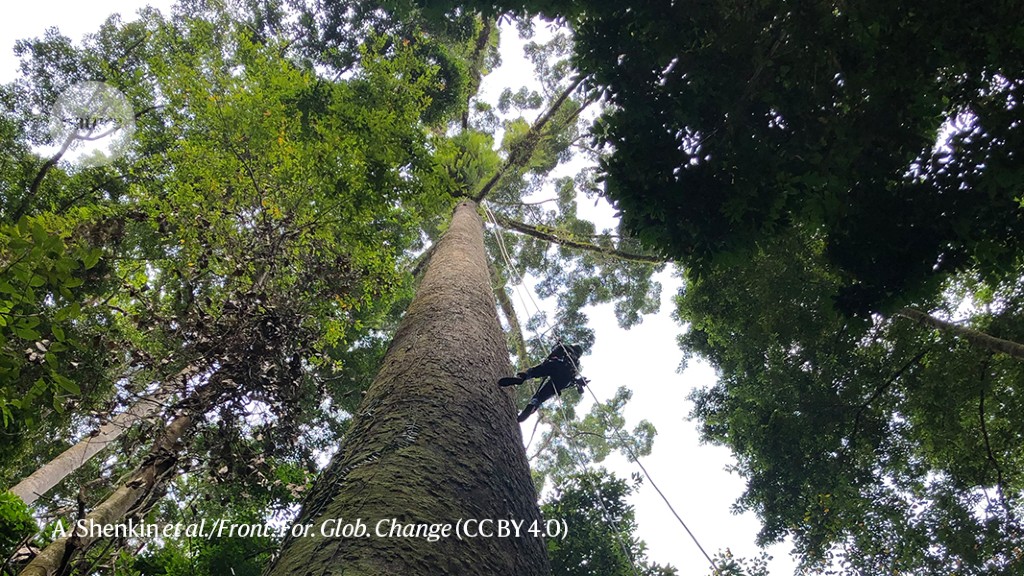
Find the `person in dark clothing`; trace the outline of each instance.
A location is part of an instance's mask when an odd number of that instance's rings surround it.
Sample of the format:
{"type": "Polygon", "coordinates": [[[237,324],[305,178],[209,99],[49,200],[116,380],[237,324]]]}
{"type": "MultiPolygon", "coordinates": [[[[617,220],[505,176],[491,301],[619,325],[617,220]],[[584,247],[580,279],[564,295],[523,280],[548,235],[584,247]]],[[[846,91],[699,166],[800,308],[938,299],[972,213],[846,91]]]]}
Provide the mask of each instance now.
{"type": "Polygon", "coordinates": [[[531,399],[518,418],[518,422],[524,422],[544,402],[569,387],[575,385],[581,394],[588,381],[584,378],[578,375],[579,359],[583,349],[577,345],[567,345],[559,343],[553,349],[542,363],[512,377],[503,378],[497,383],[502,387],[522,384],[526,380],[533,378],[547,378],[531,399]]]}

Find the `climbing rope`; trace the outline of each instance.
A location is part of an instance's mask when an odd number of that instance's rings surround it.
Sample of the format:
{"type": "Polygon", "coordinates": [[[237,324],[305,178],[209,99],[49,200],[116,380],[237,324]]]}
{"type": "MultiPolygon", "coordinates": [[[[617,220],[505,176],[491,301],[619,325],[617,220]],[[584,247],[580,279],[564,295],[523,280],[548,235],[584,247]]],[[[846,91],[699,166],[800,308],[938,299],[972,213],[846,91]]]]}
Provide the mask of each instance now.
{"type": "MultiPolygon", "coordinates": [[[[627,453],[629,459],[635,463],[696,546],[707,560],[714,574],[722,573],[712,557],[707,552],[693,532],[672,505],[668,498],[655,482],[653,478],[640,461],[639,456],[633,449],[629,442],[624,439],[620,427],[609,425],[604,405],[588,384],[587,388],[596,405],[603,410],[598,411],[605,427],[611,429],[627,453]]],[[[517,295],[521,284],[538,314],[543,312],[532,295],[517,268],[512,261],[503,240],[497,220],[490,208],[484,206],[489,218],[496,230],[495,235],[498,241],[499,248],[507,268],[515,274],[517,295]]],[[[557,402],[563,423],[568,426],[570,422],[560,392],[556,391],[557,402]]],[[[617,527],[612,519],[613,526],[622,547],[635,573],[637,569],[630,554],[623,543],[617,527]]],[[[595,488],[606,519],[611,517],[604,504],[603,497],[595,484],[595,488]]],[[[580,367],[571,355],[566,355],[572,365],[575,373],[582,376],[580,367]]],[[[545,315],[541,314],[547,329],[544,334],[550,332],[553,328],[545,315]]],[[[568,445],[572,448],[571,452],[578,452],[578,448],[569,437],[568,445]]],[[[543,344],[543,336],[533,329],[535,335],[543,344]]],[[[586,465],[574,459],[574,463],[580,465],[586,473],[586,465]]],[[[524,306],[524,310],[530,311],[521,295],[520,299],[524,306]]]]}
{"type": "MultiPolygon", "coordinates": [[[[520,285],[524,288],[537,311],[541,313],[541,309],[525,284],[523,277],[510,258],[495,217],[490,208],[484,206],[490,220],[495,227],[495,235],[498,240],[498,244],[508,270],[512,271],[515,276],[517,294],[520,285]]],[[[605,520],[612,526],[614,534],[624,556],[628,561],[634,576],[641,576],[632,555],[622,538],[621,532],[618,524],[608,510],[604,502],[604,497],[598,485],[595,481],[593,486],[605,520]]],[[[572,438],[570,436],[567,443],[571,448],[574,464],[582,470],[581,478],[585,478],[587,468],[572,438]]],[[[568,424],[569,421],[563,409],[562,414],[563,423],[568,424]]],[[[556,389],[556,394],[561,407],[561,393],[556,389]]],[[[532,329],[540,342],[544,341],[537,333],[536,329],[532,329]]],[[[525,304],[525,299],[520,298],[524,305],[524,310],[529,311],[525,304]]],[[[550,325],[547,321],[546,316],[542,316],[546,324],[550,325]]],[[[534,394],[535,396],[539,388],[535,388],[534,394]]],[[[574,363],[574,370],[578,367],[574,363]]]]}

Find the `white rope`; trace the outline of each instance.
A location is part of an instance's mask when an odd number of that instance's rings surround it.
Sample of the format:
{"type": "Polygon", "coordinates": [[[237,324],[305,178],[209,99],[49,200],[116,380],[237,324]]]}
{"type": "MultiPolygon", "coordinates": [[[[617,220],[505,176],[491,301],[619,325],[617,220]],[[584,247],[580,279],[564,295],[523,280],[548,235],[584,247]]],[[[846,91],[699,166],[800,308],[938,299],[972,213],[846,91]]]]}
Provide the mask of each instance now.
{"type": "MultiPolygon", "coordinates": [[[[521,292],[520,287],[525,287],[525,283],[522,276],[513,264],[506,247],[503,238],[498,229],[498,225],[495,217],[493,213],[489,208],[485,206],[489,219],[495,227],[495,235],[497,239],[499,248],[508,269],[512,270],[515,276],[514,290],[525,310],[529,313],[529,309],[521,292]]],[[[536,395],[541,385],[535,382],[532,393],[536,395]]],[[[533,436],[532,434],[527,446],[532,442],[533,436]]],[[[524,350],[527,344],[523,342],[524,350]]],[[[521,370],[527,368],[520,366],[521,370]]],[[[509,322],[511,327],[511,318],[509,322]]],[[[531,295],[531,301],[533,300],[531,295]]],[[[535,300],[534,304],[536,308],[535,300]]]]}
{"type": "MultiPolygon", "coordinates": [[[[515,275],[517,293],[520,285],[524,288],[526,293],[529,297],[531,302],[538,313],[542,313],[543,311],[532,296],[532,292],[526,287],[524,279],[522,275],[511,259],[508,252],[502,235],[500,232],[500,227],[493,213],[488,206],[484,206],[488,216],[495,228],[495,233],[500,251],[507,266],[515,275]]],[[[550,325],[547,320],[546,316],[541,316],[544,318],[544,322],[548,325],[550,331],[550,325]]],[[[523,300],[524,308],[529,313],[529,308],[525,306],[525,300],[523,300]]]]}
{"type": "MultiPolygon", "coordinates": [[[[623,439],[620,427],[610,425],[604,410],[597,410],[606,428],[612,429],[631,461],[635,462],[655,490],[709,563],[715,575],[721,573],[713,558],[708,554],[695,535],[690,529],[655,482],[628,441],[623,439]]],[[[490,208],[485,206],[488,216],[495,228],[500,250],[507,265],[515,274],[519,284],[523,286],[538,313],[542,311],[523,280],[521,275],[513,263],[505,247],[497,220],[490,208]]],[[[594,487],[605,515],[612,523],[624,553],[629,560],[635,575],[637,570],[632,557],[621,540],[618,529],[603,502],[603,496],[595,482],[594,487]]],[[[569,426],[569,420],[559,391],[555,388],[559,410],[564,424],[569,426]]],[[[572,366],[574,371],[578,376],[583,376],[580,367],[571,354],[565,354],[572,366]]],[[[600,408],[605,407],[587,383],[587,387],[596,405],[600,408]]],[[[553,327],[548,321],[546,315],[542,315],[543,321],[548,327],[544,334],[551,331],[553,327]]],[[[568,445],[577,451],[579,450],[570,437],[568,445]]],[[[543,336],[533,329],[535,335],[543,344],[543,336]]],[[[574,459],[574,463],[579,464],[586,473],[586,466],[574,459]]],[[[520,296],[521,300],[525,306],[525,300],[520,296]]]]}
{"type": "MultiPolygon", "coordinates": [[[[635,576],[641,576],[632,555],[623,541],[619,526],[607,508],[604,502],[604,497],[597,482],[593,481],[592,485],[594,489],[605,520],[611,524],[616,539],[635,576]]],[[[538,313],[543,312],[527,287],[519,271],[512,261],[505,246],[501,231],[496,219],[490,208],[485,206],[488,216],[495,228],[495,235],[498,240],[498,245],[507,266],[515,275],[518,284],[522,285],[538,313]]],[[[587,467],[582,458],[582,454],[574,442],[572,437],[567,437],[574,463],[582,472],[581,480],[586,480],[587,467]]],[[[557,396],[564,426],[568,426],[569,420],[562,404],[561,393],[555,385],[554,380],[548,379],[557,396]]],[[[574,372],[578,373],[578,366],[568,353],[566,356],[573,365],[574,372]]],[[[548,326],[548,332],[552,328],[545,315],[541,314],[544,321],[548,326]]],[[[535,335],[543,344],[543,338],[533,329],[535,335]]],[[[523,300],[524,308],[529,314],[529,308],[525,306],[525,300],[523,300]]],[[[537,393],[539,386],[534,392],[535,397],[537,393]]]]}

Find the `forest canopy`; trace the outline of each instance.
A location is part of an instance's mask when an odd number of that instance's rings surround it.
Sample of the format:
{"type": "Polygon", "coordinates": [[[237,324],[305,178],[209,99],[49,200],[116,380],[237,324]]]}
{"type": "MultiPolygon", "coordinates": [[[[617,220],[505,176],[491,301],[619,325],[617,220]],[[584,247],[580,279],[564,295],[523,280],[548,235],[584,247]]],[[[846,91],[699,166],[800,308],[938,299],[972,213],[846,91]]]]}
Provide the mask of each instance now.
{"type": "Polygon", "coordinates": [[[686,355],[709,360],[719,372],[719,384],[693,393],[693,416],[707,441],[731,447],[748,488],[736,507],[760,515],[763,543],[792,537],[804,569],[867,573],[1013,574],[1024,565],[1021,371],[1024,199],[1022,160],[1024,13],[1016,3],[901,2],[833,3],[775,2],[646,2],[641,5],[559,0],[473,4],[483,10],[509,10],[561,18],[574,30],[573,62],[589,89],[608,105],[592,131],[593,145],[603,148],[599,175],[626,228],[647,246],[678,261],[686,273],[676,312],[689,328],[679,339],[686,355]]]}
{"type": "MultiPolygon", "coordinates": [[[[576,215],[576,190],[592,185],[592,173],[558,181],[558,199],[546,207],[521,200],[546,185],[586,128],[582,110],[592,104],[565,75],[565,39],[533,46],[541,70],[540,89],[522,89],[492,106],[475,98],[483,75],[497,64],[497,21],[475,13],[419,11],[405,4],[261,2],[223,3],[185,0],[166,13],[147,7],[132,21],[113,16],[79,44],[56,30],[16,43],[21,78],[0,88],[4,150],[0,174],[0,352],[1,476],[7,488],[0,512],[7,572],[31,574],[74,573],[261,573],[281,554],[280,538],[145,542],[60,536],[55,524],[83,518],[107,524],[135,520],[183,522],[211,516],[238,523],[285,522],[316,508],[309,498],[350,472],[323,462],[358,444],[353,418],[373,412],[362,404],[457,203],[472,198],[493,217],[485,238],[494,292],[481,295],[505,321],[509,353],[522,368],[542,359],[555,338],[592,343],[583,306],[613,302],[624,326],[657,308],[659,259],[576,215]],[[72,87],[95,80],[117,88],[135,110],[133,138],[106,163],[85,165],[70,155],[76,138],[55,136],[43,114],[72,87]],[[557,331],[543,337],[536,328],[544,313],[519,320],[508,298],[512,262],[519,272],[545,277],[547,294],[557,296],[557,331]]],[[[561,426],[546,425],[541,434],[550,454],[534,479],[537,486],[572,475],[567,437],[578,429],[592,435],[583,456],[596,464],[616,450],[648,454],[655,430],[646,422],[607,441],[622,421],[573,412],[580,395],[567,396],[561,426]]],[[[527,482],[519,495],[539,514],[524,457],[517,471],[527,482]]],[[[513,417],[501,422],[502,438],[521,438],[513,417]]],[[[643,548],[637,546],[627,561],[643,562],[643,548]]],[[[630,396],[624,389],[615,398],[619,410],[630,396]]],[[[523,445],[493,448],[523,452],[523,445]]]]}
{"type": "MultiPolygon", "coordinates": [[[[212,515],[254,521],[323,512],[356,468],[423,450],[424,422],[442,415],[428,409],[385,448],[354,456],[371,433],[378,390],[406,351],[390,348],[458,205],[479,204],[491,303],[515,363],[520,369],[542,360],[554,339],[594,345],[585,308],[611,302],[620,325],[630,327],[658,309],[661,288],[653,274],[673,265],[684,281],[675,301],[683,357],[710,362],[718,382],[692,392],[692,418],[705,441],[729,447],[746,488],[735,509],[758,514],[761,545],[791,539],[801,573],[1019,574],[1024,568],[1024,323],[1023,8],[1011,2],[965,3],[646,2],[639,5],[569,0],[525,2],[380,2],[294,0],[180,1],[168,14],[149,8],[130,21],[114,16],[79,44],[55,31],[16,43],[22,76],[0,90],[0,479],[13,490],[0,501],[1,548],[12,548],[11,566],[80,573],[257,573],[288,565],[288,543],[270,539],[212,542],[198,549],[176,540],[134,556],[119,542],[33,540],[32,524],[88,514],[171,519],[212,515]],[[73,84],[96,80],[118,87],[135,111],[133,139],[121,155],[99,168],[75,165],[39,115],[73,84]],[[499,64],[499,32],[529,34],[539,15],[561,26],[550,39],[527,44],[540,88],[507,89],[495,105],[478,95],[483,78],[499,64]],[[524,274],[537,279],[536,292],[555,301],[555,312],[520,319],[509,294],[524,274]],[[582,199],[610,201],[621,220],[609,229],[579,216],[582,199]],[[99,457],[53,471],[93,436],[112,446],[99,457]]],[[[547,416],[533,470],[537,489],[552,488],[542,510],[609,525],[547,550],[555,573],[573,573],[572,557],[587,555],[609,573],[672,574],[644,558],[622,480],[574,469],[578,459],[597,465],[615,450],[634,458],[650,453],[656,430],[645,421],[623,435],[625,386],[606,404],[576,415],[578,396],[570,392],[558,418],[547,416]]],[[[720,553],[723,571],[763,573],[763,563],[737,560],[720,553]]],[[[514,438],[512,421],[489,427],[495,438],[514,438]]]]}

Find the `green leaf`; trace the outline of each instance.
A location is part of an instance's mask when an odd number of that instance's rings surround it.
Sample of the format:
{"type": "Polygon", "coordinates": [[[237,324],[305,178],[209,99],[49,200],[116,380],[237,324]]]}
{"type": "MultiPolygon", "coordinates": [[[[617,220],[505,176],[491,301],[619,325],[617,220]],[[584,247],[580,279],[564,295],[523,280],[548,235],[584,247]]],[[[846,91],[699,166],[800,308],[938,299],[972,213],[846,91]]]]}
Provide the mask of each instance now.
{"type": "Polygon", "coordinates": [[[76,395],[81,395],[81,390],[78,384],[69,378],[65,377],[54,371],[50,371],[50,376],[60,387],[69,392],[76,395]]]}
{"type": "Polygon", "coordinates": [[[86,270],[90,269],[94,267],[98,262],[103,254],[103,250],[99,248],[92,248],[83,256],[82,261],[86,270]]]}
{"type": "Polygon", "coordinates": [[[16,326],[12,329],[16,335],[24,340],[33,341],[37,341],[40,337],[40,333],[34,329],[21,326],[16,326]]]}
{"type": "Polygon", "coordinates": [[[38,245],[44,245],[49,235],[44,227],[38,221],[33,221],[30,227],[31,235],[34,243],[38,245]]]}

